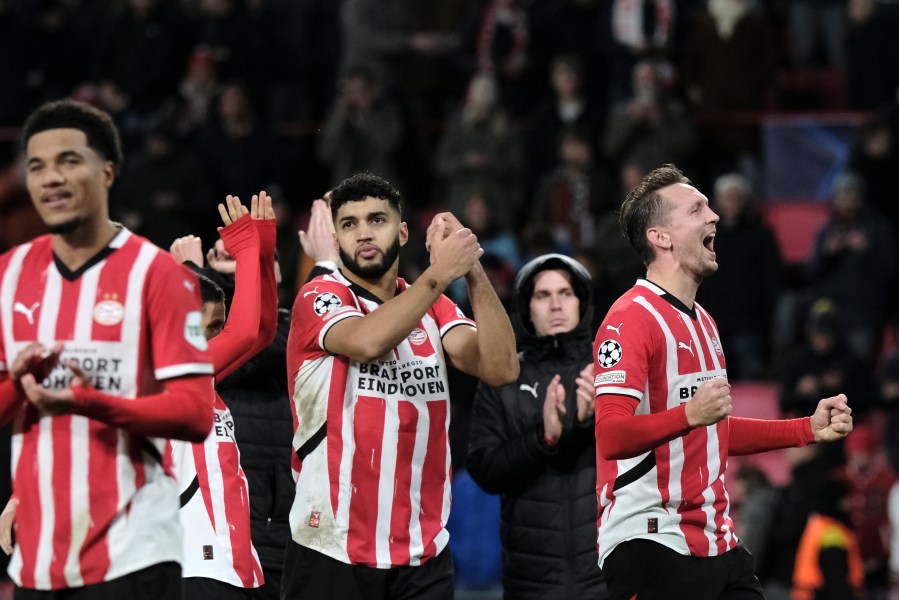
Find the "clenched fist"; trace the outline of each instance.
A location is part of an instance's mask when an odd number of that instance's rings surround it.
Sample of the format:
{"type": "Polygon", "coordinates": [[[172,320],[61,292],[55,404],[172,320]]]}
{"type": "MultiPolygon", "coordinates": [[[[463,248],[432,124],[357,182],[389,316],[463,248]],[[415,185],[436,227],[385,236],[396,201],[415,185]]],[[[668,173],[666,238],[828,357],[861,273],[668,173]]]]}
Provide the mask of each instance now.
{"type": "Polygon", "coordinates": [[[693,397],[686,405],[686,413],[688,424],[692,427],[700,427],[715,424],[729,415],[732,409],[732,399],[730,393],[730,384],[722,377],[717,377],[700,385],[693,397]]]}

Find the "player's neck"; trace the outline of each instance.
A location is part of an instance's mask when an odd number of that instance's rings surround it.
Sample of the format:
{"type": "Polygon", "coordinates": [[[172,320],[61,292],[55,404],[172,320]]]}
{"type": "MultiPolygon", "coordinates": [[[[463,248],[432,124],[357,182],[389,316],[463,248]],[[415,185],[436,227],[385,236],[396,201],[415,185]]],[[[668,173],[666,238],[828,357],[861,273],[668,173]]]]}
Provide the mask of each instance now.
{"type": "Polygon", "coordinates": [[[360,277],[346,268],[342,269],[344,276],[352,282],[362,287],[377,297],[384,303],[391,299],[396,295],[398,268],[398,261],[395,261],[392,267],[381,277],[375,280],[367,279],[360,277]]]}
{"type": "Polygon", "coordinates": [[[692,309],[701,280],[697,281],[681,271],[677,269],[668,269],[662,268],[654,263],[648,267],[646,278],[651,282],[661,287],[679,300],[686,306],[692,309]]]}
{"type": "Polygon", "coordinates": [[[105,218],[88,221],[78,226],[74,231],[62,234],[55,234],[51,236],[53,251],[60,261],[73,271],[77,270],[101,250],[106,247],[119,231],[119,227],[109,219],[105,218]]]}

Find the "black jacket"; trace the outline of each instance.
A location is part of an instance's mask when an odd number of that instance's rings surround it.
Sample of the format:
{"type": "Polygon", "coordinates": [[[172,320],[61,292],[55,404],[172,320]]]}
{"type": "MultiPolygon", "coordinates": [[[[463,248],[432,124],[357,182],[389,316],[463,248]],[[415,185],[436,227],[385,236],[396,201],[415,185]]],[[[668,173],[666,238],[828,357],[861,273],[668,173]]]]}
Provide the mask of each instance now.
{"type": "Polygon", "coordinates": [[[472,478],[487,492],[501,495],[501,539],[503,550],[503,583],[505,598],[549,600],[575,598],[607,598],[596,549],[597,531],[596,466],[594,420],[577,424],[576,377],[585,366],[592,363],[592,302],[589,275],[578,263],[559,255],[545,255],[525,265],[516,280],[517,307],[513,307],[512,320],[517,335],[521,371],[517,383],[497,388],[479,384],[473,409],[467,466],[472,478]],[[537,338],[528,318],[534,275],[541,270],[563,267],[574,274],[574,288],[581,302],[581,321],[573,331],[537,338]],[[558,373],[565,388],[567,409],[563,435],[557,446],[550,448],[544,442],[542,410],[547,383],[558,373]]]}

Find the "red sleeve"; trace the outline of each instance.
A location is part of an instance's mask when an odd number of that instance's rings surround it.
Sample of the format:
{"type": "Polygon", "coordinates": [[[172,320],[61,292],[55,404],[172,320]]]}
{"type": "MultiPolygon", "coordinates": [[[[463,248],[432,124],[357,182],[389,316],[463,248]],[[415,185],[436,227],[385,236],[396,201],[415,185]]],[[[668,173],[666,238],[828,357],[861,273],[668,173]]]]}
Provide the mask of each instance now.
{"type": "Polygon", "coordinates": [[[729,417],[729,454],[735,456],[759,453],[784,448],[805,446],[815,442],[810,423],[810,417],[786,420],[767,420],[736,417],[729,417]]]}
{"type": "Polygon", "coordinates": [[[0,373],[0,426],[3,426],[9,422],[22,405],[27,400],[21,387],[18,382],[12,379],[6,373],[0,373]]]}
{"type": "Polygon", "coordinates": [[[226,249],[236,260],[235,291],[225,326],[221,333],[209,342],[209,350],[212,357],[216,377],[220,380],[226,377],[254,355],[255,344],[259,335],[260,313],[260,283],[259,236],[250,216],[246,215],[221,230],[220,234],[226,249]]]}
{"type": "Polygon", "coordinates": [[[655,413],[634,415],[637,405],[631,397],[620,395],[605,394],[597,398],[596,437],[601,456],[607,460],[617,460],[634,457],[654,449],[660,445],[690,432],[691,428],[687,421],[684,403],[672,409],[655,413]]]}
{"type": "Polygon", "coordinates": [[[301,288],[294,303],[291,318],[291,339],[296,340],[295,348],[301,361],[319,357],[327,353],[324,346],[324,338],[331,326],[345,318],[365,316],[356,306],[355,298],[347,286],[323,276],[310,281],[301,288]]]}
{"type": "Polygon", "coordinates": [[[259,257],[260,261],[261,297],[261,311],[257,347],[254,355],[273,342],[277,331],[278,297],[274,269],[274,253],[276,242],[276,225],[274,220],[254,220],[260,241],[259,257]]]}
{"type": "Polygon", "coordinates": [[[74,402],[74,413],[98,420],[137,435],[186,440],[190,442],[202,442],[208,435],[213,423],[212,397],[214,393],[211,377],[201,375],[167,380],[163,392],[133,399],[124,398],[103,393],[90,386],[73,386],[74,402]]]}
{"type": "Polygon", "coordinates": [[[441,295],[429,311],[432,315],[439,328],[441,337],[449,330],[459,325],[468,325],[476,328],[475,322],[466,316],[458,306],[447,296],[441,295]]]}

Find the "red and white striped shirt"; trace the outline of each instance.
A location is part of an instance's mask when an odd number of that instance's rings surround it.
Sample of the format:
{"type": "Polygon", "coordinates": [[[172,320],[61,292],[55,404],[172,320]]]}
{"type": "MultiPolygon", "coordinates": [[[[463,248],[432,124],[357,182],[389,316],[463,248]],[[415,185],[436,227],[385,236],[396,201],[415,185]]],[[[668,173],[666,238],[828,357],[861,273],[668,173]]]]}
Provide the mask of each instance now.
{"type": "MultiPolygon", "coordinates": [[[[99,421],[75,415],[45,416],[30,405],[19,411],[13,426],[12,465],[14,493],[20,500],[17,516],[17,544],[8,570],[11,577],[19,587],[45,590],[75,587],[110,580],[160,562],[180,560],[181,550],[177,484],[160,462],[165,440],[137,436],[99,421]]],[[[200,324],[200,300],[195,276],[154,245],[122,228],[106,248],[75,273],[54,259],[49,235],[17,247],[0,257],[0,372],[29,343],[36,340],[49,347],[58,340],[66,343],[62,358],[78,362],[96,389],[127,399],[162,392],[162,380],[190,375],[212,373],[200,324]]],[[[63,389],[71,383],[71,372],[59,365],[43,383],[48,389],[63,389]]]]}
{"type": "MultiPolygon", "coordinates": [[[[420,564],[441,552],[448,543],[447,521],[451,504],[448,387],[441,337],[457,325],[475,326],[447,297],[441,296],[410,334],[392,351],[373,363],[361,364],[326,352],[322,343],[330,327],[346,318],[361,317],[377,309],[381,301],[337,272],[314,279],[301,289],[294,304],[288,348],[288,376],[295,410],[294,473],[297,480],[295,500],[289,515],[293,541],[343,562],[381,568],[420,564]]],[[[405,281],[397,279],[397,293],[407,289],[405,281]]]]}
{"type": "MultiPolygon", "coordinates": [[[[658,542],[682,554],[702,557],[719,555],[737,546],[724,480],[728,457],[728,418],[712,426],[696,428],[646,453],[623,460],[606,460],[597,452],[597,492],[599,500],[598,538],[600,566],[618,543],[635,538],[643,538],[658,542]]],[[[646,280],[641,280],[615,302],[597,332],[594,362],[597,402],[606,394],[629,396],[637,402],[635,415],[658,413],[675,408],[689,400],[702,383],[716,377],[726,377],[726,367],[716,325],[708,313],[697,304],[692,311],[661,288],[646,280]]]]}
{"type": "Polygon", "coordinates": [[[170,441],[176,476],[181,485],[181,521],[184,531],[182,577],[203,577],[218,580],[240,588],[256,588],[264,582],[260,561],[251,540],[248,483],[239,461],[239,451],[235,437],[234,421],[230,411],[216,392],[214,405],[215,415],[213,427],[205,442],[193,444],[185,441],[170,441]]]}

